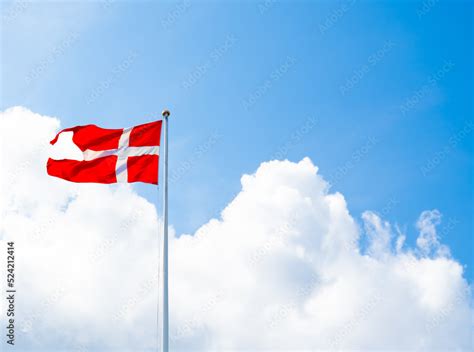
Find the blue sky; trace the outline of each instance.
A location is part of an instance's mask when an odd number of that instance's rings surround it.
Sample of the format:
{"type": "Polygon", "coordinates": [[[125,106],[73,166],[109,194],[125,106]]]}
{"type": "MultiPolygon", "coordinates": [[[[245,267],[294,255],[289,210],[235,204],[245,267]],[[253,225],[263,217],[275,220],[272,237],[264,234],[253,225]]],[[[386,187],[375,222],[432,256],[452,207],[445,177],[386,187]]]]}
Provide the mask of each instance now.
{"type": "MultiPolygon", "coordinates": [[[[466,2],[363,1],[325,2],[249,2],[110,2],[51,2],[32,5],[3,1],[1,107],[22,105],[40,114],[59,117],[64,127],[92,123],[107,127],[126,127],[158,118],[164,107],[171,109],[170,140],[170,173],[174,180],[170,191],[171,223],[179,233],[191,233],[220,211],[239,190],[241,174],[254,172],[261,163],[276,157],[297,161],[308,155],[318,167],[322,175],[345,196],[352,215],[357,219],[364,210],[375,210],[407,232],[409,244],[418,236],[414,223],[422,210],[437,208],[444,214],[440,230],[443,243],[451,248],[453,256],[466,266],[468,281],[473,281],[472,259],[473,169],[472,121],[473,57],[472,3],[466,2]]],[[[157,191],[148,185],[137,185],[138,192],[159,205],[157,191]]]]}

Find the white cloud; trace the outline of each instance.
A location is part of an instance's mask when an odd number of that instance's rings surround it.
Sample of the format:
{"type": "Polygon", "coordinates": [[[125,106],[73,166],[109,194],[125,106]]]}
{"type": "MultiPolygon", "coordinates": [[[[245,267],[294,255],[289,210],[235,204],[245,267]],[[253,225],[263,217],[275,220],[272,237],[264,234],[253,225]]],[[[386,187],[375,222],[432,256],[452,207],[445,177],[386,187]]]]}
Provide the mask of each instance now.
{"type": "Polygon", "coordinates": [[[382,221],[382,219],[374,213],[369,211],[367,211],[362,214],[362,219],[364,220],[364,224],[366,233],[369,238],[370,247],[369,248],[369,253],[371,256],[379,258],[390,254],[390,250],[392,233],[390,224],[386,221],[382,221]]]}
{"type": "Polygon", "coordinates": [[[417,240],[417,245],[425,255],[431,253],[435,253],[439,255],[449,255],[449,249],[445,246],[440,244],[438,236],[436,231],[436,227],[441,223],[441,213],[435,209],[436,210],[422,212],[418,220],[416,225],[420,232],[420,235],[417,240]]]}
{"type": "MultiPolygon", "coordinates": [[[[441,216],[437,211],[423,212],[417,223],[420,233],[416,248],[403,249],[404,235],[393,233],[393,226],[371,211],[362,214],[364,232],[349,213],[343,195],[330,192],[327,182],[308,158],[299,162],[277,161],[263,163],[255,174],[242,176],[242,190],[223,211],[220,219],[212,219],[192,235],[172,236],[170,247],[171,346],[177,350],[314,350],[318,349],[469,350],[472,340],[471,295],[460,264],[451,258],[435,232],[441,216]],[[369,243],[363,251],[358,241],[364,235],[369,243]]],[[[2,242],[15,239],[17,251],[17,289],[24,297],[17,304],[17,346],[25,351],[52,350],[145,350],[156,344],[156,257],[158,220],[154,206],[126,186],[78,185],[48,177],[45,171],[45,161],[49,152],[48,142],[59,128],[59,120],[35,114],[23,108],[12,108],[0,114],[1,168],[0,211],[2,215],[0,231],[2,242]]]]}

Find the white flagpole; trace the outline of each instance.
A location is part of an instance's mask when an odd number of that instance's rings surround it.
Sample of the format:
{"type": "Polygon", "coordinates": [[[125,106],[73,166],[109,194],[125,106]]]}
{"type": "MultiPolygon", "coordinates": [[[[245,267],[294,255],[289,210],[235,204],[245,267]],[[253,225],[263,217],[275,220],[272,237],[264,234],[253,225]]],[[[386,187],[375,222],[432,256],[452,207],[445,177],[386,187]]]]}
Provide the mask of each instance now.
{"type": "Polygon", "coordinates": [[[163,309],[162,332],[162,352],[169,352],[169,319],[168,296],[168,118],[171,113],[167,110],[162,111],[163,121],[163,183],[164,181],[163,190],[163,223],[164,227],[163,232],[163,278],[162,282],[163,296],[163,309]]]}

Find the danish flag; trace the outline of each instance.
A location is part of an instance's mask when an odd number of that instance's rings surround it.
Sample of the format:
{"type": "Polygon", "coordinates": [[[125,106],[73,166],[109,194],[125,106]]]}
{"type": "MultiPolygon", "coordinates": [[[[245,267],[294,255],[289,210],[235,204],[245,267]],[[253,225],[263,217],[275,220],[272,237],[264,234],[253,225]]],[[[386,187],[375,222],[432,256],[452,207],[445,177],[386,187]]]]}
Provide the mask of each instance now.
{"type": "Polygon", "coordinates": [[[130,183],[139,182],[158,184],[159,149],[160,145],[162,121],[157,121],[123,129],[104,129],[94,125],[78,126],[61,130],[51,142],[52,146],[57,142],[60,135],[65,132],[73,132],[72,141],[82,152],[84,160],[77,160],[65,159],[57,160],[49,158],[47,164],[47,171],[49,175],[73,182],[84,183],[101,183],[108,184],[120,182],[130,183]]]}

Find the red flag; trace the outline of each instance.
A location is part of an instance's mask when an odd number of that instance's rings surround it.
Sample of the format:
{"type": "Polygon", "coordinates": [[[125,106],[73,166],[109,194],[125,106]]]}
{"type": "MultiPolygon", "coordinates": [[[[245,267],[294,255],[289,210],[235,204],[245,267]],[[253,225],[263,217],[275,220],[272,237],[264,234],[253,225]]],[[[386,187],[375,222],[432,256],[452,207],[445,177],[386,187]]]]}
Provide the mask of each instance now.
{"type": "Polygon", "coordinates": [[[83,152],[83,161],[66,159],[58,160],[49,158],[47,164],[47,171],[49,175],[61,178],[69,181],[81,183],[85,182],[109,184],[119,182],[142,182],[154,184],[158,184],[158,174],[159,152],[162,120],[124,129],[104,129],[94,125],[78,126],[61,130],[50,143],[54,145],[62,132],[73,132],[72,142],[83,152]]]}

